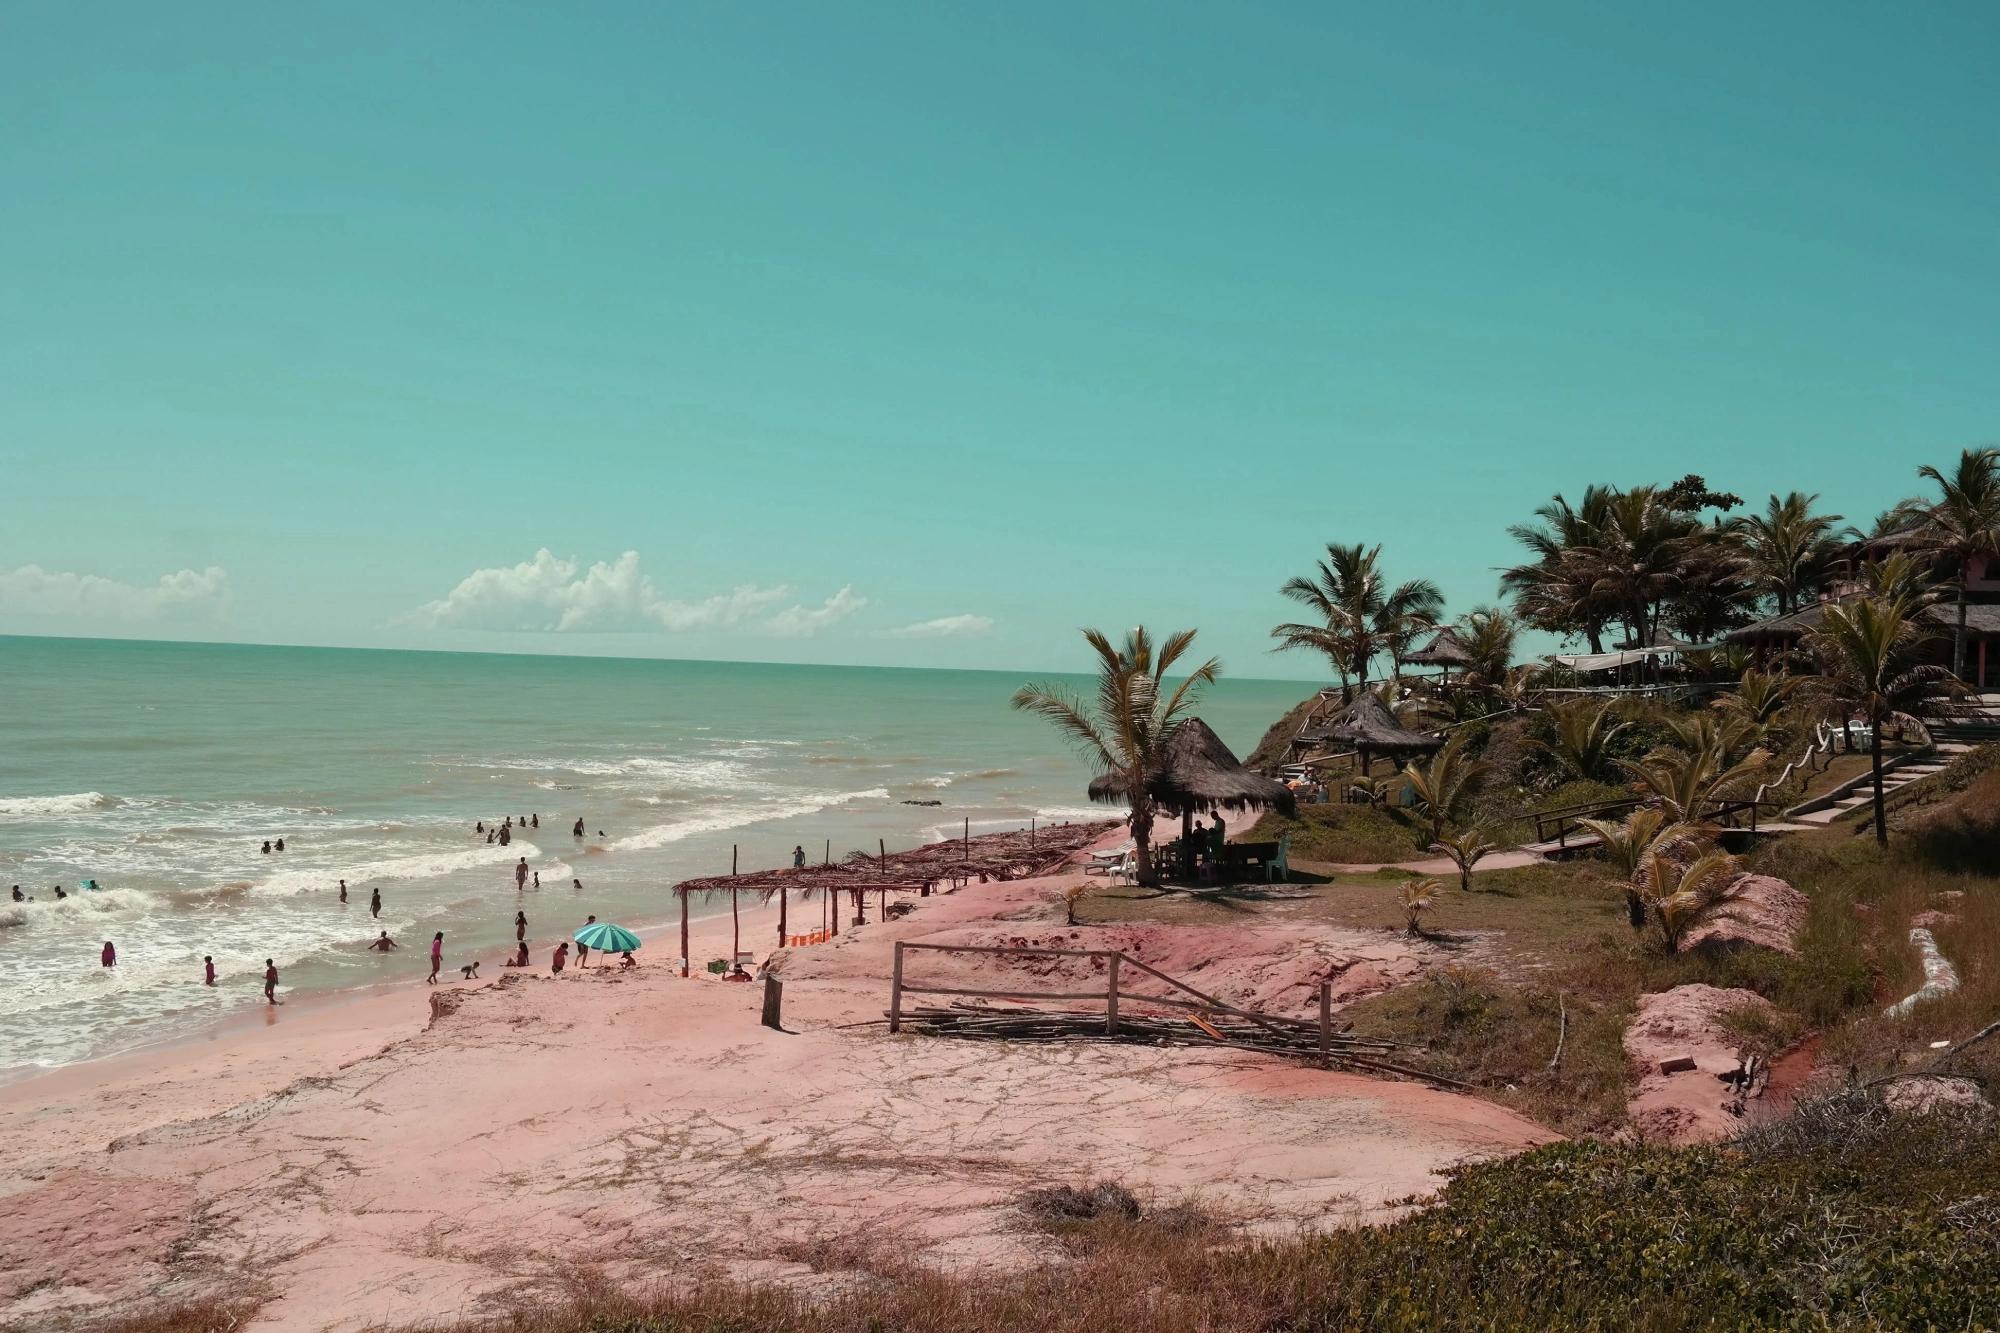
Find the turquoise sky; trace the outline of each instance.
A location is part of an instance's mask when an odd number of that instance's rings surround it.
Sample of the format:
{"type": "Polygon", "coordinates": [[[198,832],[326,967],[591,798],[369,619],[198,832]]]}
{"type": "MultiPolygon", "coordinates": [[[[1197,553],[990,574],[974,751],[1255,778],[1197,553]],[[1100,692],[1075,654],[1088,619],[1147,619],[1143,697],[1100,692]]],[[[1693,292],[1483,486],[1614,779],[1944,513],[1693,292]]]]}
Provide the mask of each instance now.
{"type": "Polygon", "coordinates": [[[1915,467],[2000,436],[2000,6],[1968,4],[1494,5],[374,4],[10,4],[0,24],[0,631],[1034,668],[1080,666],[1077,625],[1196,625],[1237,675],[1318,675],[1315,663],[1266,653],[1279,585],[1331,539],[1381,542],[1392,574],[1436,578],[1457,612],[1492,598],[1507,526],[1554,490],[1702,474],[1746,496],[1799,487],[1858,517],[1916,488],[1915,467]]]}

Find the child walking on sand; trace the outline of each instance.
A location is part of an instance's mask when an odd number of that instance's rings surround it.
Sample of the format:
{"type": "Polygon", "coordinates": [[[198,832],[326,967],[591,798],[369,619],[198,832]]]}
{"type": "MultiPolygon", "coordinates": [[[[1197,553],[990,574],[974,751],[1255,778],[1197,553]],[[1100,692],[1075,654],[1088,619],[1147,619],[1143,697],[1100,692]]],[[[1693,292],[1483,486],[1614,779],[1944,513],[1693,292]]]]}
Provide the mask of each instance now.
{"type": "Polygon", "coordinates": [[[443,931],[435,932],[430,953],[430,969],[426,984],[435,984],[441,965],[441,960],[443,945],[443,931]]]}
{"type": "Polygon", "coordinates": [[[267,958],[264,979],[264,992],[268,1003],[274,1005],[278,1003],[275,998],[275,991],[279,978],[278,970],[276,969],[274,959],[267,958]]]}

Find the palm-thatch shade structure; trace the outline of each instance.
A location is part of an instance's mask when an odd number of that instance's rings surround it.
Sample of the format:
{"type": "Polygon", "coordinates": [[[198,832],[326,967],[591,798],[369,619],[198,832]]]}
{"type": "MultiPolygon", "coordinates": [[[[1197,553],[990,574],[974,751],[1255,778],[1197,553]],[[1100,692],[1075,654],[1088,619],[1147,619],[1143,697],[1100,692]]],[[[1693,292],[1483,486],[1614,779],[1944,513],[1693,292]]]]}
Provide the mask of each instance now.
{"type": "Polygon", "coordinates": [[[1447,627],[1440,630],[1425,647],[1402,658],[1405,665],[1439,665],[1447,675],[1451,667],[1466,669],[1476,665],[1478,660],[1454,629],[1447,627]]]}
{"type": "MultiPolygon", "coordinates": [[[[885,905],[888,892],[924,894],[940,882],[1030,877],[1051,872],[1076,852],[1099,840],[1116,825],[1111,820],[1038,827],[944,840],[894,854],[855,852],[845,861],[691,879],[672,886],[681,907],[681,975],[690,974],[690,894],[729,893],[733,917],[741,894],[751,893],[761,902],[779,898],[778,942],[781,948],[786,939],[788,897],[795,892],[803,899],[818,895],[832,905],[842,893],[852,893],[859,912],[866,893],[881,893],[885,905]]],[[[838,910],[826,919],[832,934],[839,933],[838,910]]],[[[740,951],[740,931],[734,945],[740,951]]]]}
{"type": "Polygon", "coordinates": [[[1353,746],[1361,760],[1363,774],[1367,773],[1376,754],[1398,757],[1432,752],[1446,744],[1442,736],[1424,734],[1410,730],[1397,721],[1379,695],[1372,690],[1365,690],[1321,727],[1303,734],[1299,739],[1316,744],[1353,746]]]}
{"type": "MultiPolygon", "coordinates": [[[[1147,782],[1147,791],[1158,806],[1181,816],[1183,845],[1188,847],[1194,814],[1222,809],[1275,808],[1288,815],[1295,813],[1297,800],[1291,790],[1276,780],[1244,768],[1222,740],[1198,717],[1182,719],[1166,744],[1162,763],[1147,782]]],[[[1090,783],[1087,794],[1093,801],[1120,805],[1130,799],[1123,774],[1102,774],[1090,783]]]]}

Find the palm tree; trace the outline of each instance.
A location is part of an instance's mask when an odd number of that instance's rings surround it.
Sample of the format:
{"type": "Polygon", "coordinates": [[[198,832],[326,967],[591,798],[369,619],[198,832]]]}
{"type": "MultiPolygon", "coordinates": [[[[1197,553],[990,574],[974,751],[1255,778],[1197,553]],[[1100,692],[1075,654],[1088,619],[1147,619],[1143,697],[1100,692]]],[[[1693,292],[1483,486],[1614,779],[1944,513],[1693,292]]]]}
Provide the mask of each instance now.
{"type": "Polygon", "coordinates": [[[1908,614],[1939,600],[1943,590],[1934,577],[1934,570],[1928,563],[1914,559],[1908,552],[1898,550],[1879,560],[1868,561],[1861,567],[1859,582],[1864,593],[1883,601],[1901,604],[1908,614]]]}
{"type": "Polygon", "coordinates": [[[1711,851],[1685,864],[1659,848],[1648,854],[1640,872],[1647,901],[1662,932],[1667,952],[1676,953],[1688,932],[1717,915],[1736,894],[1742,877],[1738,859],[1720,851],[1711,851]]]}
{"type": "Polygon", "coordinates": [[[1724,695],[1714,701],[1713,707],[1758,728],[1767,727],[1774,722],[1803,684],[1802,679],[1779,673],[1770,673],[1752,669],[1743,672],[1736,692],[1724,695]]]}
{"type": "Polygon", "coordinates": [[[1701,526],[1697,521],[1662,504],[1656,487],[1644,486],[1614,493],[1607,503],[1595,544],[1573,550],[1569,555],[1595,596],[1616,609],[1630,628],[1632,641],[1642,646],[1650,645],[1659,626],[1658,605],[1679,590],[1683,582],[1685,556],[1701,526]]]}
{"type": "Polygon", "coordinates": [[[1120,777],[1130,806],[1137,883],[1157,885],[1149,841],[1155,812],[1150,782],[1163,763],[1167,742],[1204,685],[1212,684],[1220,674],[1220,662],[1212,657],[1192,671],[1168,692],[1165,675],[1192,646],[1196,631],[1186,629],[1167,636],[1156,648],[1143,625],[1127,635],[1122,649],[1113,645],[1100,630],[1084,630],[1084,637],[1098,657],[1098,677],[1094,700],[1088,708],[1072,691],[1050,684],[1024,686],[1011,697],[1012,707],[1048,718],[1100,772],[1120,777]]]}
{"type": "Polygon", "coordinates": [[[1351,675],[1360,688],[1367,688],[1371,663],[1385,650],[1398,660],[1414,635],[1435,624],[1444,599],[1434,583],[1419,578],[1389,588],[1379,568],[1380,545],[1370,548],[1358,545],[1329,544],[1312,577],[1294,577],[1280,588],[1285,596],[1311,609],[1317,620],[1313,623],[1282,623],[1271,630],[1281,649],[1304,648],[1324,654],[1340,676],[1344,701],[1352,701],[1351,675]]]}
{"type": "Polygon", "coordinates": [[[1805,646],[1820,663],[1824,674],[1813,680],[1811,689],[1845,718],[1859,711],[1869,722],[1875,836],[1879,846],[1887,843],[1881,746],[1884,724],[1920,725],[1913,714],[1924,700],[1963,690],[1955,674],[1940,666],[1918,663],[1915,654],[1929,635],[1904,604],[1866,597],[1844,606],[1827,606],[1819,626],[1808,634],[1805,646]]]}
{"type": "Polygon", "coordinates": [[[1843,516],[1813,513],[1818,496],[1792,492],[1783,497],[1770,496],[1763,515],[1748,515],[1732,520],[1727,527],[1741,545],[1744,568],[1759,591],[1774,598],[1779,615],[1799,609],[1803,597],[1819,587],[1836,548],[1834,531],[1843,516]]]}
{"type": "Polygon", "coordinates": [[[1667,811],[1654,805],[1633,810],[1621,821],[1584,819],[1579,822],[1598,836],[1602,853],[1617,873],[1613,883],[1624,889],[1630,922],[1635,931],[1643,929],[1646,921],[1647,894],[1651,886],[1644,877],[1656,853],[1673,858],[1706,835],[1705,828],[1677,821],[1670,822],[1667,811]]]}
{"type": "Polygon", "coordinates": [[[1465,616],[1457,628],[1457,636],[1472,658],[1468,673],[1475,683],[1488,689],[1497,689],[1508,673],[1518,637],[1518,625],[1514,617],[1504,610],[1490,606],[1476,608],[1465,616]]]}
{"type": "Polygon", "coordinates": [[[1412,792],[1413,802],[1429,820],[1429,843],[1442,842],[1443,831],[1453,812],[1474,785],[1490,771],[1492,765],[1486,761],[1467,758],[1463,752],[1463,735],[1453,738],[1422,767],[1412,762],[1401,771],[1412,792]]]}
{"type": "Polygon", "coordinates": [[[1938,484],[1941,498],[1924,506],[1922,532],[1928,549],[1951,560],[1954,576],[1956,616],[1953,644],[1953,674],[1963,680],[1965,671],[1966,585],[1972,574],[1970,566],[1974,559],[2000,557],[2000,448],[1963,449],[1960,460],[1949,476],[1929,464],[1919,468],[1919,475],[1938,484]]]}
{"type": "Polygon", "coordinates": [[[1435,905],[1436,897],[1441,887],[1435,879],[1413,878],[1407,880],[1400,886],[1399,901],[1406,917],[1406,933],[1413,937],[1420,937],[1424,934],[1420,922],[1421,916],[1435,905]]]}
{"type": "Polygon", "coordinates": [[[1594,547],[1613,491],[1605,486],[1588,486],[1575,506],[1559,493],[1534,511],[1538,522],[1511,526],[1508,534],[1529,550],[1532,560],[1503,571],[1501,585],[1513,599],[1515,613],[1531,627],[1568,638],[1583,635],[1592,653],[1602,653],[1603,629],[1615,612],[1593,593],[1592,580],[1584,576],[1571,556],[1576,550],[1594,547]]]}
{"type": "Polygon", "coordinates": [[[1617,766],[1633,778],[1646,798],[1663,808],[1675,822],[1700,822],[1708,804],[1732,797],[1749,784],[1769,758],[1769,752],[1751,743],[1755,730],[1706,712],[1671,723],[1680,742],[1677,747],[1655,752],[1637,762],[1616,760],[1617,766]]]}
{"type": "Polygon", "coordinates": [[[1531,739],[1529,743],[1538,750],[1551,756],[1578,777],[1587,780],[1598,780],[1604,775],[1611,761],[1610,746],[1620,734],[1629,728],[1631,722],[1615,720],[1615,705],[1609,701],[1576,700],[1568,703],[1550,705],[1547,710],[1552,728],[1550,740],[1531,739]]]}
{"type": "Polygon", "coordinates": [[[1478,822],[1430,844],[1428,850],[1448,857],[1459,870],[1461,891],[1469,893],[1472,872],[1477,863],[1500,848],[1488,835],[1486,828],[1478,822]]]}

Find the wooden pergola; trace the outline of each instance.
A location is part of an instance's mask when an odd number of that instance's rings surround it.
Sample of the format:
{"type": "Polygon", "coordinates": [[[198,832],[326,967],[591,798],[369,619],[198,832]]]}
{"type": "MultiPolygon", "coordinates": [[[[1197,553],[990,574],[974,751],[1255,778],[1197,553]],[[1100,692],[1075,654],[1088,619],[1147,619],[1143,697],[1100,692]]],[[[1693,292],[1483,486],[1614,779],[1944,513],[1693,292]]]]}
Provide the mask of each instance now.
{"type": "MultiPolygon", "coordinates": [[[[938,884],[1023,878],[1054,872],[1075,852],[1097,841],[1116,826],[1115,821],[1094,821],[970,836],[942,841],[891,854],[878,839],[878,854],[853,853],[848,860],[692,879],[676,884],[672,890],[680,902],[682,976],[691,975],[690,894],[728,892],[735,921],[742,893],[754,894],[760,903],[779,898],[778,947],[786,944],[789,901],[794,892],[803,900],[817,895],[832,908],[825,921],[831,935],[839,932],[837,904],[842,893],[853,894],[857,924],[865,923],[865,895],[877,892],[885,919],[890,892],[926,895],[938,884]]],[[[740,954],[740,924],[733,934],[732,966],[740,954]]]]}

